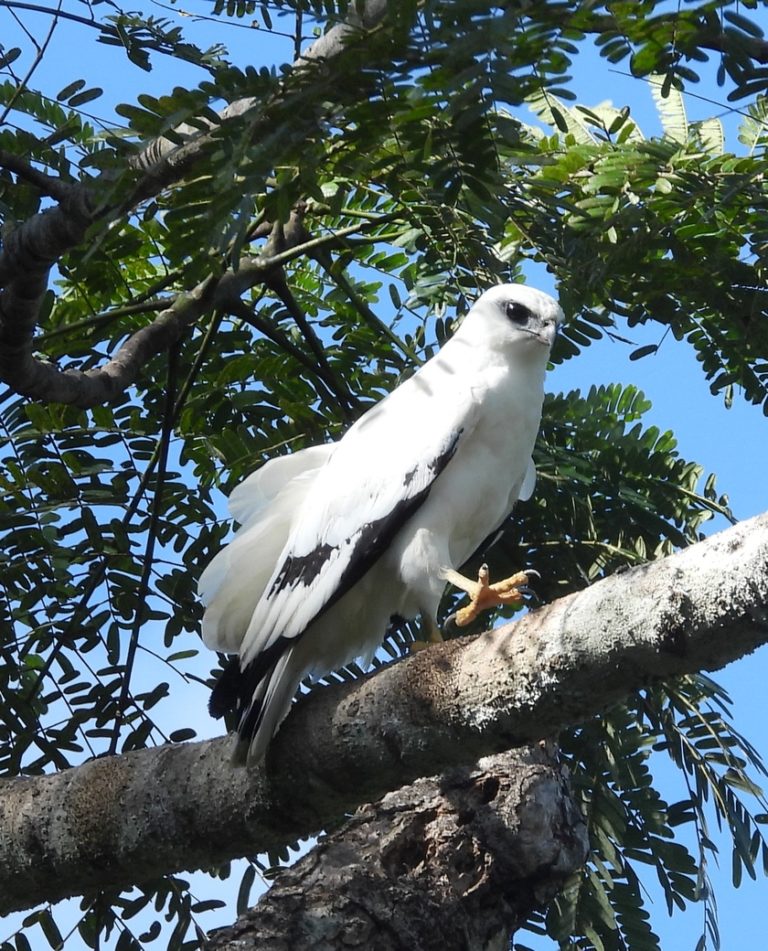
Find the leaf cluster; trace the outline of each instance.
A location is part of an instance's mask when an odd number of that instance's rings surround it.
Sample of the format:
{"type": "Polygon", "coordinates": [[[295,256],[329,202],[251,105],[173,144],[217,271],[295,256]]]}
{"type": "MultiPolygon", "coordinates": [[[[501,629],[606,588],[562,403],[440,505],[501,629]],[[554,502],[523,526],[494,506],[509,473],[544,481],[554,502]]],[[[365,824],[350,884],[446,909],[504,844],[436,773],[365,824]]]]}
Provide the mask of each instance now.
{"type": "Polygon", "coordinates": [[[767,773],[754,748],[735,730],[730,720],[730,699],[722,688],[701,674],[646,688],[598,719],[561,736],[561,755],[568,766],[587,821],[592,851],[588,866],[576,875],[549,908],[545,929],[564,948],[625,949],[658,949],[660,945],[645,908],[642,865],[654,873],[670,914],[694,901],[704,904],[704,930],[696,947],[721,946],[716,908],[708,875],[708,863],[719,851],[709,832],[709,818],[730,829],[733,845],[733,883],[738,887],[743,869],[753,878],[767,866],[768,844],[763,828],[768,821],[763,794],[749,772],[767,773]],[[683,798],[671,803],[664,802],[655,785],[652,769],[666,752],[680,771],[683,798]],[[761,811],[753,815],[740,798],[745,792],[756,798],[761,811]],[[680,836],[686,827],[694,836],[680,836]],[[596,743],[602,754],[595,756],[596,743]]]}

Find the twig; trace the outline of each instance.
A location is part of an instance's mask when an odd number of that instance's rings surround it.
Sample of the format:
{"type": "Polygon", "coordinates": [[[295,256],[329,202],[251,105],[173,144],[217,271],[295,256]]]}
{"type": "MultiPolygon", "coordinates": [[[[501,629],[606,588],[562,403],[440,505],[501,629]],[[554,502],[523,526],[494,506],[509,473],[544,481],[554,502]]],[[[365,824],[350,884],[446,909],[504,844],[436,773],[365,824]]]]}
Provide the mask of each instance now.
{"type": "Polygon", "coordinates": [[[352,411],[359,407],[359,402],[349,391],[345,383],[335,373],[328,360],[322,344],[315,333],[304,312],[294,297],[286,282],[284,272],[280,269],[271,274],[265,281],[266,285],[277,294],[293,318],[318,361],[323,377],[332,388],[340,403],[340,407],[346,418],[351,419],[353,415],[352,411]]]}
{"type": "Polygon", "coordinates": [[[241,298],[233,298],[226,306],[226,310],[232,315],[253,327],[290,355],[314,376],[318,378],[326,389],[329,397],[339,399],[340,395],[335,391],[333,377],[330,381],[326,378],[323,365],[309,359],[305,353],[291,341],[289,337],[278,327],[262,318],[256,311],[254,307],[247,305],[241,298]]]}
{"type": "Polygon", "coordinates": [[[75,186],[74,184],[61,181],[61,179],[50,176],[40,171],[19,157],[4,150],[0,150],[0,166],[5,168],[39,189],[44,193],[59,201],[65,200],[75,186]]]}
{"type": "Polygon", "coordinates": [[[4,7],[11,10],[18,9],[47,14],[57,18],[65,19],[83,25],[96,29],[100,32],[105,32],[111,35],[116,35],[116,31],[112,28],[107,27],[92,18],[88,18],[64,11],[59,8],[54,10],[46,6],[25,2],[21,2],[21,0],[0,0],[0,7],[4,7]]]}
{"type": "Polygon", "coordinates": [[[345,274],[340,271],[334,271],[329,254],[319,249],[313,256],[333,282],[343,290],[355,309],[370,327],[375,331],[383,335],[409,359],[416,365],[423,364],[423,360],[417,353],[395,334],[391,328],[375,314],[364,299],[358,294],[345,274]]]}
{"type": "MultiPolygon", "coordinates": [[[[66,627],[52,647],[41,668],[35,681],[31,686],[25,698],[26,702],[31,702],[42,686],[56,657],[71,636],[76,626],[85,620],[85,611],[95,591],[104,580],[110,559],[105,555],[92,571],[79,600],[66,627]]],[[[175,425],[190,389],[210,349],[211,344],[221,322],[222,316],[218,313],[212,321],[204,337],[193,364],[181,388],[173,410],[173,425],[175,425]]],[[[121,520],[121,525],[126,528],[137,511],[149,483],[160,460],[160,444],[159,442],[148,462],[135,493],[121,520]]]]}
{"type": "Polygon", "coordinates": [[[126,711],[130,690],[130,684],[143,618],[143,609],[148,600],[150,575],[151,575],[162,503],[170,442],[173,434],[176,381],[178,366],[179,342],[168,351],[168,363],[165,406],[162,425],[156,487],[153,497],[144,556],[137,597],[137,602],[123,674],[112,736],[110,742],[108,755],[115,755],[126,711]]]}
{"type": "MultiPolygon", "coordinates": [[[[34,318],[29,312],[25,320],[7,324],[6,337],[7,354],[0,351],[0,375],[17,393],[39,399],[70,404],[86,408],[113,400],[131,384],[146,361],[175,343],[189,326],[203,314],[217,307],[229,307],[234,298],[259,283],[273,287],[280,294],[280,279],[276,276],[281,266],[311,251],[324,247],[331,247],[350,235],[374,229],[397,215],[386,215],[375,221],[365,221],[316,238],[305,240],[307,234],[299,224],[289,225],[284,234],[273,226],[274,237],[267,242],[265,253],[243,260],[238,271],[228,270],[220,277],[209,276],[188,293],[180,293],[153,322],[134,332],[108,361],[101,366],[87,371],[59,369],[56,365],[33,356],[32,349],[34,318]],[[282,246],[280,250],[274,250],[279,242],[282,246]]],[[[333,381],[332,390],[337,394],[344,394],[345,388],[338,382],[327,362],[322,346],[300,311],[297,318],[296,306],[289,309],[299,324],[319,362],[325,367],[327,383],[333,381]]],[[[28,307],[30,295],[17,306],[28,307]]],[[[169,275],[152,290],[172,280],[169,275]]],[[[258,231],[262,236],[267,227],[263,222],[258,231]]],[[[349,397],[340,396],[348,405],[354,406],[349,397]]],[[[40,286],[44,293],[45,280],[41,277],[40,286]]],[[[113,317],[103,314],[105,323],[113,317]]]]}
{"type": "Polygon", "coordinates": [[[107,325],[124,316],[161,311],[168,309],[174,301],[168,297],[151,301],[124,305],[105,314],[96,315],[46,332],[35,337],[35,344],[39,346],[53,339],[66,335],[71,332],[90,327],[96,327],[107,325]]]}
{"type": "MultiPolygon", "coordinates": [[[[37,52],[33,62],[23,79],[19,83],[13,94],[0,115],[0,127],[5,124],[7,118],[17,99],[24,91],[27,87],[31,78],[41,63],[58,22],[58,17],[61,13],[60,6],[62,1],[60,0],[57,10],[53,11],[45,11],[53,14],[54,18],[50,26],[42,45],[38,46],[37,52]]],[[[6,4],[6,0],[1,1],[6,4]]]]}

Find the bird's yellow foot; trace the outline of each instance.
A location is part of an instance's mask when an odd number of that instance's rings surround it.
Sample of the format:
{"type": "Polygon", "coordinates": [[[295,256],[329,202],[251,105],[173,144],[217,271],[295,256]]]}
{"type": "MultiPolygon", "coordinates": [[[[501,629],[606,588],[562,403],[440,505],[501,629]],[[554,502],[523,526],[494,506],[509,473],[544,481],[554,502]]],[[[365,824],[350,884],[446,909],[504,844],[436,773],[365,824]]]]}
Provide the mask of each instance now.
{"type": "Polygon", "coordinates": [[[410,652],[415,653],[423,650],[427,648],[432,644],[441,643],[443,639],[441,631],[435,620],[430,616],[426,614],[422,614],[422,625],[427,635],[427,640],[416,640],[410,646],[410,652]]]}
{"type": "Polygon", "coordinates": [[[523,597],[523,590],[529,580],[529,575],[538,573],[531,571],[521,571],[501,581],[490,584],[488,566],[483,564],[478,573],[478,581],[473,581],[451,569],[444,571],[445,580],[467,593],[470,597],[470,604],[458,610],[454,616],[455,623],[459,626],[466,626],[474,620],[484,611],[496,606],[521,604],[523,597]]]}

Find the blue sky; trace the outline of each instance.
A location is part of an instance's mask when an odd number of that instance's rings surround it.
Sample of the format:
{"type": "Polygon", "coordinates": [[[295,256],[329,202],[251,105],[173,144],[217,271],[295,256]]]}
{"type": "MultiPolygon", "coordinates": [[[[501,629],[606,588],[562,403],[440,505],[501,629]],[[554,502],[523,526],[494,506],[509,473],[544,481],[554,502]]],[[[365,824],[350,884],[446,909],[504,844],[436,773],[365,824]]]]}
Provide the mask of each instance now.
{"type": "MultiPolygon", "coordinates": [[[[592,384],[619,382],[637,384],[654,403],[647,420],[676,434],[681,455],[718,474],[719,489],[728,493],[735,513],[742,519],[768,510],[768,421],[759,409],[737,397],[731,410],[726,410],[720,398],[712,396],[690,348],[668,336],[656,354],[634,363],[627,358],[636,345],[659,342],[662,330],[654,326],[629,331],[634,347],[605,339],[553,371],[547,384],[550,390],[588,389],[592,384]]],[[[32,84],[54,93],[79,77],[105,89],[105,96],[84,108],[109,119],[115,102],[132,100],[141,92],[160,95],[173,85],[197,84],[202,72],[167,58],[153,57],[154,69],[148,74],[133,66],[113,48],[95,43],[96,32],[64,23],[56,30],[32,84]]],[[[574,88],[582,105],[594,105],[607,98],[607,89],[615,106],[632,105],[632,113],[646,134],[660,131],[650,91],[644,83],[612,70],[590,50],[574,63],[574,88]]],[[[714,870],[724,951],[733,951],[755,945],[755,936],[764,932],[761,898],[766,894],[766,882],[745,882],[737,892],[730,887],[730,851],[723,839],[722,873],[714,870]]],[[[765,715],[762,690],[768,679],[768,650],[764,649],[715,675],[734,697],[736,725],[768,760],[768,719],[765,715]]],[[[203,46],[219,40],[232,49],[234,61],[258,66],[282,59],[281,44],[264,33],[235,28],[226,29],[184,17],[181,24],[190,37],[203,46]]],[[[656,897],[653,918],[665,949],[692,949],[701,931],[701,911],[697,908],[668,921],[663,901],[656,897]]],[[[19,29],[7,10],[0,9],[0,43],[13,46],[19,29]]],[[[50,25],[50,17],[25,12],[20,19],[37,38],[50,25]]],[[[702,118],[720,112],[710,104],[688,97],[686,104],[690,118],[702,118]]],[[[698,92],[719,102],[725,98],[713,81],[705,81],[698,92]]],[[[727,147],[737,149],[735,130],[739,117],[726,117],[727,147]]],[[[659,775],[665,786],[676,781],[675,773],[659,762],[659,775]]],[[[199,897],[210,897],[214,889],[200,876],[196,889],[199,897]]],[[[208,8],[207,3],[191,0],[181,7],[195,13],[208,8]]],[[[158,16],[175,16],[161,4],[143,3],[158,16]]],[[[87,15],[87,5],[70,0],[63,8],[87,15]]],[[[216,730],[201,710],[200,726],[215,734],[216,730]]],[[[680,788],[666,793],[670,800],[684,795],[680,788]]],[[[768,14],[762,10],[758,16],[768,29],[768,14]]],[[[534,279],[549,290],[539,274],[534,279]]],[[[725,527],[713,522],[713,530],[725,527]]]]}

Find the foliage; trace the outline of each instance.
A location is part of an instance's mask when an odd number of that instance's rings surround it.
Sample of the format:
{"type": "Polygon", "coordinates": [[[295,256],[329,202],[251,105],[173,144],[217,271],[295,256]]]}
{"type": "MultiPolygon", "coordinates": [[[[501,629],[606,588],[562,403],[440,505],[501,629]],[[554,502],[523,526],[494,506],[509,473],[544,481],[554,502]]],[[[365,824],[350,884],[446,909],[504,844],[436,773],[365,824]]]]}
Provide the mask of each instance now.
{"type": "Polygon", "coordinates": [[[587,819],[592,850],[589,865],[570,882],[549,909],[545,929],[565,948],[659,948],[644,902],[640,864],[650,866],[656,874],[670,914],[692,902],[703,902],[705,930],[698,944],[720,946],[716,909],[708,875],[708,861],[718,850],[709,833],[707,804],[710,798],[718,825],[725,824],[733,838],[734,884],[739,884],[742,866],[754,878],[768,855],[768,841],[762,829],[767,823],[766,800],[748,773],[767,773],[756,752],[728,721],[730,698],[710,679],[701,675],[654,686],[633,695],[627,702],[562,737],[562,755],[569,767],[587,819]],[[653,784],[651,751],[667,752],[685,777],[686,798],[668,804],[653,784]],[[675,830],[689,823],[695,832],[695,855],[685,841],[676,840],[675,830]],[[745,792],[755,795],[762,811],[754,816],[739,798],[745,792]],[[596,745],[603,751],[600,757],[593,755],[596,745]]]}
{"type": "MultiPolygon", "coordinates": [[[[520,278],[531,262],[547,265],[570,319],[552,359],[564,362],[606,336],[652,320],[692,346],[714,393],[768,405],[766,287],[766,78],[761,35],[746,14],[756,3],[628,4],[397,4],[397,16],[337,64],[290,70],[286,65],[316,25],[341,21],[348,4],[217,2],[211,10],[218,42],[246,27],[284,40],[272,66],[241,65],[219,45],[198,49],[171,20],[124,12],[107,0],[92,7],[104,19],[76,25],[115,52],[115,68],[160,68],[164,55],[204,70],[201,83],[121,104],[106,121],[90,114],[102,92],[74,75],[59,78],[63,88],[39,89],[27,69],[45,53],[0,49],[0,212],[6,237],[60,198],[59,187],[87,183],[98,210],[85,238],[60,259],[41,314],[35,348],[51,365],[93,371],[181,299],[236,272],[244,281],[238,295],[207,310],[171,344],[144,362],[134,386],[108,404],[82,409],[2,394],[0,494],[0,724],[0,763],[5,777],[65,768],[87,757],[196,736],[176,698],[208,681],[209,660],[198,651],[195,579],[226,536],[222,495],[264,459],[336,436],[361,412],[435,351],[478,286],[520,278]],[[592,39],[604,59],[652,82],[665,135],[645,138],[627,108],[571,106],[570,75],[592,39]],[[745,112],[738,155],[726,151],[719,122],[688,123],[682,93],[712,51],[719,57],[721,80],[745,112]],[[201,140],[197,162],[151,189],[140,172],[144,144],[163,135],[170,144],[201,140]],[[254,259],[278,247],[284,255],[264,279],[244,280],[254,259]],[[285,236],[297,215],[305,233],[287,249],[285,236]],[[221,107],[237,108],[235,120],[222,120],[221,107]]],[[[706,901],[708,937],[717,946],[716,921],[705,883],[711,811],[733,834],[735,878],[757,866],[762,818],[747,812],[759,759],[731,725],[722,690],[703,677],[650,687],[560,741],[590,823],[593,851],[590,865],[538,923],[565,947],[656,948],[638,881],[637,862],[655,869],[671,907],[706,901]],[[648,756],[653,748],[668,753],[689,783],[687,799],[667,805],[653,785],[648,756]],[[698,855],[673,838],[682,825],[693,829],[698,855]]],[[[542,572],[539,595],[546,600],[697,540],[711,515],[731,517],[727,500],[698,466],[679,457],[673,435],[644,424],[649,402],[631,385],[549,397],[536,457],[540,480],[535,498],[515,512],[492,553],[494,571],[525,562],[542,572]]],[[[142,947],[159,937],[161,916],[172,923],[171,947],[197,946],[210,902],[193,899],[186,882],[171,876],[127,894],[84,901],[78,931],[90,948],[112,934],[119,948],[142,947]],[[134,930],[133,917],[155,902],[156,918],[134,930]]],[[[59,944],[56,913],[45,908],[30,915],[5,948],[25,948],[26,932],[59,944]]],[[[401,655],[413,633],[401,628],[385,644],[388,657],[401,655]]],[[[250,864],[240,889],[243,904],[255,876],[250,864]]]]}

